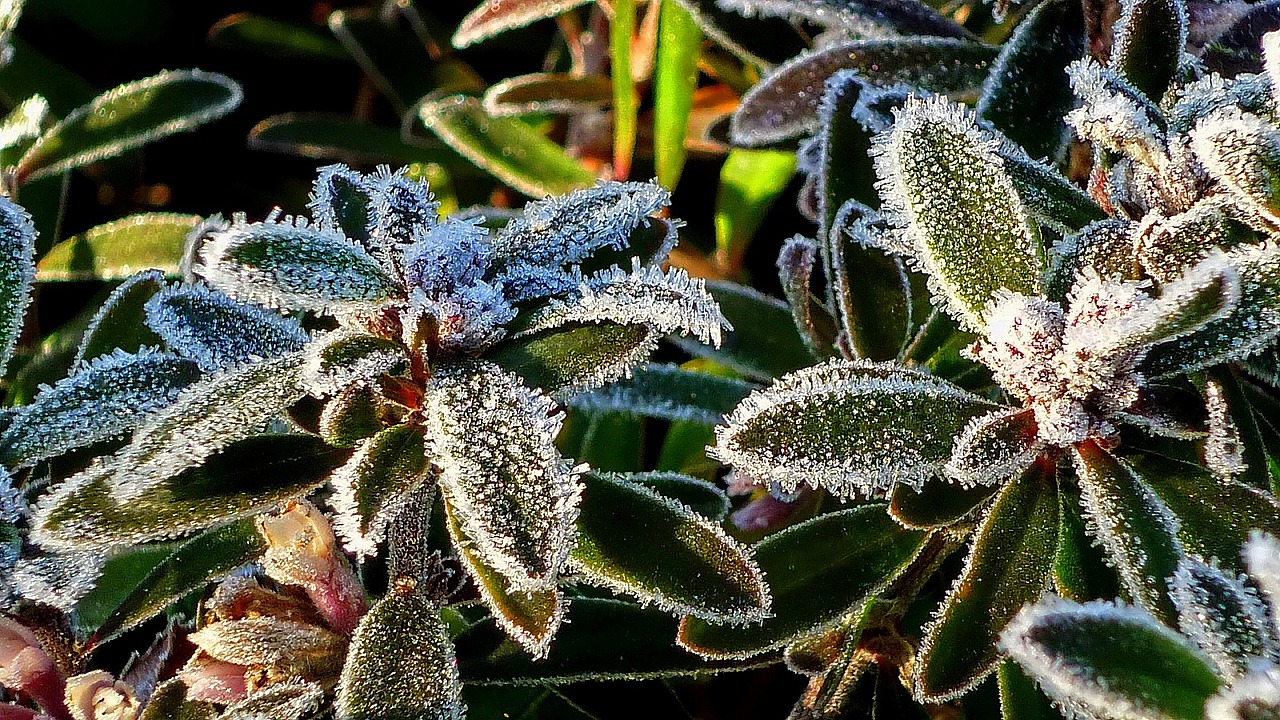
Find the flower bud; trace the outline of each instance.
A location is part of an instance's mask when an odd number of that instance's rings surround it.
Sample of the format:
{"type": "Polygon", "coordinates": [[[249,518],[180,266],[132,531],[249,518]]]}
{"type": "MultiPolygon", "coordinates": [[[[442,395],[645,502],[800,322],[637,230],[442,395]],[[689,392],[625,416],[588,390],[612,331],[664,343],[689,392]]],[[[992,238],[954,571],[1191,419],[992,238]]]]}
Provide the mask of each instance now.
{"type": "Polygon", "coordinates": [[[0,684],[33,699],[46,713],[56,716],[66,716],[66,707],[64,703],[65,677],[38,639],[34,632],[10,617],[0,615],[0,684]]]}
{"type": "Polygon", "coordinates": [[[339,550],[336,539],[329,523],[316,507],[304,501],[290,502],[281,515],[261,517],[258,522],[259,531],[266,541],[268,548],[262,559],[263,568],[270,577],[278,582],[302,587],[330,628],[349,636],[367,609],[363,589],[339,550]]]}
{"type": "Polygon", "coordinates": [[[67,681],[65,696],[66,701],[74,720],[135,720],[140,710],[140,703],[133,690],[129,685],[116,680],[114,676],[107,672],[98,670],[74,676],[67,681]]]}

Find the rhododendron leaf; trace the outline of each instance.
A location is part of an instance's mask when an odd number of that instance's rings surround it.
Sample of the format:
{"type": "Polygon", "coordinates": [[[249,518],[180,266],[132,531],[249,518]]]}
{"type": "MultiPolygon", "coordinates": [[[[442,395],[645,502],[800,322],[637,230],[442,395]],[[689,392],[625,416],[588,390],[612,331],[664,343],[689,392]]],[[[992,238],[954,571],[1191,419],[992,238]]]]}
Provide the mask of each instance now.
{"type": "Polygon", "coordinates": [[[332,449],[314,437],[285,435],[255,437],[234,444],[209,458],[202,466],[177,473],[157,485],[153,485],[122,505],[113,500],[110,483],[114,476],[128,472],[128,466],[120,467],[114,458],[61,482],[42,498],[33,511],[33,536],[40,544],[55,547],[105,548],[169,538],[255,514],[286,499],[303,496],[323,483],[328,473],[345,459],[347,452],[332,449]]]}
{"type": "Polygon", "coordinates": [[[219,716],[219,720],[260,720],[265,717],[274,720],[303,720],[311,717],[320,708],[325,696],[325,690],[317,683],[294,679],[290,679],[255,691],[246,698],[232,704],[219,716]]]}
{"type": "Polygon", "coordinates": [[[979,525],[964,566],[941,609],[926,633],[917,661],[916,686],[919,697],[938,703],[967,692],[993,670],[998,659],[995,645],[1000,631],[1026,603],[1037,601],[1048,585],[1049,570],[1057,545],[1058,501],[1053,470],[1038,465],[1004,486],[979,525]]]}
{"type": "Polygon", "coordinates": [[[1102,549],[1096,546],[1088,533],[1082,511],[1079,492],[1065,483],[1059,483],[1059,517],[1058,544],[1052,568],[1055,591],[1061,596],[1080,602],[1096,599],[1108,599],[1120,596],[1120,581],[1114,569],[1108,566],[1102,549]]]}
{"type": "Polygon", "coordinates": [[[577,391],[602,385],[612,379],[623,377],[629,369],[643,363],[657,346],[657,334],[647,325],[600,322],[567,324],[509,339],[495,347],[486,357],[496,364],[521,376],[529,386],[540,388],[558,397],[571,396],[577,391]]]}
{"type": "Polygon", "coordinates": [[[1256,115],[1233,108],[1215,113],[1197,123],[1191,134],[1193,148],[1211,175],[1247,207],[1253,207],[1274,219],[1280,218],[1280,132],[1271,123],[1256,115]]]}
{"type": "Polygon", "coordinates": [[[134,353],[145,347],[156,347],[163,341],[145,324],[145,305],[151,297],[165,288],[164,275],[156,269],[133,274],[113,290],[94,315],[86,328],[72,363],[73,368],[85,360],[90,360],[117,350],[134,353]]]}
{"type": "Polygon", "coordinates": [[[835,355],[834,344],[837,331],[835,320],[811,292],[813,270],[818,258],[818,245],[814,240],[797,235],[785,241],[777,260],[779,278],[792,313],[793,322],[811,353],[817,358],[821,359],[835,355]]]}
{"type": "Polygon", "coordinates": [[[170,605],[191,593],[199,590],[217,578],[253,561],[266,549],[253,519],[244,519],[205,531],[184,542],[158,564],[131,590],[94,631],[95,643],[105,642],[162,612],[170,605]]]}
{"type": "Polygon", "coordinates": [[[250,223],[238,221],[213,233],[200,251],[200,265],[196,270],[211,286],[239,299],[287,309],[324,311],[351,306],[359,307],[394,296],[399,292],[399,285],[363,248],[339,234],[296,223],[271,221],[250,223]]]}
{"type": "Polygon", "coordinates": [[[741,622],[761,620],[769,611],[769,595],[750,552],[715,525],[683,504],[615,476],[599,473],[583,475],[583,493],[577,525],[577,540],[571,555],[571,567],[587,581],[630,595],[669,611],[717,622],[741,622]]]}
{"type": "Polygon", "coordinates": [[[227,114],[239,105],[243,97],[242,89],[237,83],[224,75],[196,70],[167,71],[116,87],[73,111],[38,138],[19,161],[15,171],[24,182],[54,174],[117,155],[174,133],[188,130],[227,114]]]}
{"type": "Polygon", "coordinates": [[[553,444],[563,419],[552,399],[524,385],[518,377],[490,363],[479,361],[437,368],[424,400],[429,455],[440,471],[441,488],[460,526],[472,540],[479,556],[520,591],[542,590],[553,585],[571,549],[581,483],[553,444]]]}
{"type": "Polygon", "coordinates": [[[378,162],[401,163],[427,161],[443,164],[457,157],[442,144],[415,137],[413,145],[402,139],[398,128],[382,126],[344,114],[317,112],[292,112],[267,117],[249,130],[246,144],[252,150],[278,153],[325,161],[335,160],[356,165],[372,164],[378,162]]]}
{"type": "Polygon", "coordinates": [[[1007,408],[977,417],[969,423],[955,440],[951,455],[944,469],[944,473],[965,485],[994,485],[1019,474],[1031,464],[1043,449],[1037,441],[1034,413],[1029,409],[1007,408]]]}
{"type": "Polygon", "coordinates": [[[563,13],[587,2],[587,0],[495,0],[480,5],[465,17],[459,25],[452,39],[453,46],[460,49],[488,39],[503,32],[563,13]]]}
{"type": "Polygon", "coordinates": [[[692,421],[710,424],[717,423],[750,393],[753,385],[744,381],[683,369],[674,365],[652,364],[634,370],[630,378],[621,379],[591,391],[572,395],[567,404],[576,409],[626,413],[675,421],[692,421]]]}
{"type": "Polygon", "coordinates": [[[395,341],[355,331],[339,330],[317,338],[307,347],[305,364],[302,375],[302,382],[310,394],[319,397],[333,395],[352,385],[371,381],[385,374],[393,374],[403,370],[409,364],[405,347],[395,341]]]}
{"type": "Polygon", "coordinates": [[[682,621],[678,642],[699,655],[714,658],[746,658],[782,646],[800,636],[826,627],[858,608],[869,595],[889,582],[917,553],[926,535],[921,531],[904,529],[890,518],[881,504],[826,514],[774,534],[754,546],[755,559],[766,578],[773,597],[773,614],[761,623],[742,626],[714,624],[689,616],[682,621]]]}
{"type": "Polygon", "coordinates": [[[1268,493],[1238,481],[1219,478],[1199,465],[1148,454],[1131,457],[1128,462],[1178,520],[1179,530],[1178,535],[1188,552],[1194,552],[1204,558],[1217,558],[1223,567],[1243,572],[1238,549],[1244,544],[1253,529],[1280,534],[1280,503],[1268,493]]]}
{"type": "Polygon", "coordinates": [[[144,351],[137,354],[118,352],[84,364],[68,377],[40,391],[31,403],[20,408],[0,435],[0,462],[9,467],[24,467],[86,445],[122,435],[146,421],[148,414],[172,404],[183,390],[200,378],[199,368],[193,362],[165,353],[144,351]]]}
{"type": "Polygon", "coordinates": [[[1280,659],[1280,639],[1276,637],[1277,630],[1269,617],[1267,608],[1255,590],[1244,584],[1239,576],[1225,574],[1218,566],[1189,557],[1184,558],[1172,579],[1172,596],[1178,611],[1178,622],[1181,632],[1193,640],[1216,668],[1221,677],[1235,680],[1246,674],[1259,658],[1280,659]]]}
{"type": "Polygon", "coordinates": [[[1169,623],[1176,622],[1176,612],[1169,597],[1168,580],[1176,570],[1183,548],[1177,536],[1178,520],[1145,480],[1133,468],[1091,442],[1076,446],[1074,457],[1084,508],[1090,521],[1090,530],[1118,572],[1125,589],[1134,602],[1169,623]]]}
{"type": "Polygon", "coordinates": [[[809,21],[829,29],[838,30],[855,35],[916,35],[950,37],[972,37],[953,20],[918,0],[863,0],[857,4],[839,0],[717,0],[722,8],[734,10],[748,16],[780,17],[793,21],[809,21]]]}
{"type": "Polygon", "coordinates": [[[460,720],[465,714],[457,665],[440,609],[410,586],[395,586],[364,617],[355,631],[338,686],[335,704],[336,715],[347,720],[380,720],[391,717],[407,720],[460,720]]]}
{"type": "Polygon", "coordinates": [[[762,145],[818,131],[818,107],[826,80],[840,70],[855,70],[870,84],[885,86],[903,83],[936,92],[962,92],[979,87],[997,53],[994,48],[964,39],[932,37],[855,40],[804,53],[784,63],[751,89],[743,98],[731,121],[730,132],[735,142],[747,145],[762,145]]]}
{"type": "Polygon", "coordinates": [[[188,688],[182,678],[174,678],[166,681],[157,687],[140,715],[138,720],[215,720],[220,713],[217,706],[209,702],[187,698],[188,688]]]}
{"type": "Polygon", "coordinates": [[[630,473],[620,476],[629,482],[650,489],[664,496],[675,500],[704,516],[713,520],[722,520],[728,513],[730,506],[730,500],[724,491],[711,482],[679,473],[667,471],[630,473]]]}
{"type": "Polygon", "coordinates": [[[425,433],[422,427],[406,423],[383,430],[360,445],[350,459],[331,476],[330,482],[335,491],[329,502],[337,512],[334,528],[348,551],[360,556],[372,555],[385,537],[388,525],[414,487],[423,480],[427,466],[424,450],[425,433]]]}
{"type": "Polygon", "coordinates": [[[1165,153],[1166,119],[1155,103],[1112,69],[1087,58],[1069,66],[1068,71],[1072,86],[1083,105],[1067,115],[1067,120],[1081,138],[1091,141],[1104,149],[1124,154],[1152,167],[1157,166],[1165,153]]]}
{"type": "Polygon", "coordinates": [[[1184,0],[1136,0],[1123,6],[1121,16],[1114,29],[1115,36],[1109,64],[1154,102],[1159,102],[1177,75],[1183,61],[1183,50],[1187,41],[1187,10],[1184,0]]]}
{"type": "Polygon", "coordinates": [[[673,188],[677,185],[687,156],[686,144],[690,117],[698,84],[698,66],[701,56],[704,34],[694,16],[676,1],[663,2],[660,12],[653,85],[654,107],[654,163],[657,182],[664,187],[673,188]]]}
{"type": "Polygon", "coordinates": [[[185,239],[202,221],[201,216],[171,213],[144,213],[130,216],[98,226],[60,242],[45,253],[36,266],[37,279],[43,282],[56,281],[119,280],[145,269],[155,268],[170,276],[179,275],[185,239]]]}
{"type": "Polygon", "coordinates": [[[1002,634],[1001,646],[1055,700],[1083,712],[1106,717],[1158,717],[1173,720],[1199,720],[1204,717],[1204,701],[1218,690],[1219,682],[1211,668],[1188,642],[1139,608],[1103,602],[1080,604],[1064,600],[1047,600],[1023,610],[1002,634]]]}
{"type": "Polygon", "coordinates": [[[340,391],[325,404],[319,419],[318,434],[328,443],[337,447],[353,447],[361,440],[370,437],[384,427],[384,411],[390,403],[379,394],[375,386],[370,383],[356,383],[340,391]]]}
{"type": "Polygon", "coordinates": [[[375,205],[373,184],[366,176],[343,165],[331,165],[320,169],[313,184],[311,200],[308,205],[317,224],[321,229],[337,232],[373,251],[369,241],[369,232],[374,220],[370,216],[371,208],[375,205]]]}
{"type": "Polygon", "coordinates": [[[35,275],[34,262],[36,231],[31,218],[25,209],[7,198],[0,198],[0,257],[0,370],[7,366],[19,338],[25,312],[30,300],[32,283],[35,275]]]}
{"type": "Polygon", "coordinates": [[[1004,163],[1004,169],[1026,208],[1039,222],[1063,232],[1075,232],[1090,223],[1107,219],[1107,215],[1092,199],[1056,170],[1042,162],[1030,158],[1025,152],[1006,141],[996,149],[1004,163]]]}
{"type": "Polygon", "coordinates": [[[978,126],[970,111],[936,98],[928,101],[909,101],[891,130],[876,139],[876,165],[880,180],[878,186],[891,222],[900,230],[902,246],[929,277],[930,288],[946,310],[968,329],[984,328],[983,310],[1001,289],[1033,296],[1040,293],[1045,254],[1038,229],[994,147],[1002,141],[978,126]]]}
{"type": "Polygon", "coordinates": [[[719,6],[718,0],[674,0],[689,13],[705,35],[745,63],[766,69],[805,50],[808,44],[793,24],[782,18],[764,17],[745,17],[739,13],[719,6]]]}
{"type": "Polygon", "coordinates": [[[519,191],[533,197],[561,194],[593,184],[595,178],[560,146],[517,119],[491,117],[485,113],[478,99],[460,95],[426,102],[418,108],[420,120],[445,143],[479,167],[519,191]]]}
{"type": "Polygon", "coordinates": [[[995,485],[979,485],[966,487],[941,477],[937,476],[928,480],[918,489],[905,485],[895,487],[890,496],[889,511],[897,521],[910,528],[928,529],[948,526],[967,516],[1000,488],[995,485]]]}
{"type": "Polygon", "coordinates": [[[767,380],[811,365],[813,360],[793,325],[788,306],[779,300],[764,295],[748,287],[728,282],[709,282],[707,289],[733,328],[717,350],[690,338],[673,338],[673,342],[691,355],[708,358],[752,379],[767,380]]]}
{"type": "Polygon", "coordinates": [[[1000,694],[1001,720],[1061,720],[1062,714],[1058,712],[1044,693],[1040,691],[1033,680],[1014,662],[1006,659],[998,664],[998,683],[1000,694]]]}
{"type": "Polygon", "coordinates": [[[1066,299],[1078,275],[1085,270],[1092,270],[1105,279],[1130,278],[1136,274],[1137,269],[1134,256],[1134,243],[1131,237],[1135,224],[1127,221],[1117,220],[1103,220],[1088,224],[1075,233],[1068,236],[1054,246],[1051,256],[1050,267],[1044,284],[1047,297],[1060,301],[1066,299]]]}
{"type": "Polygon", "coordinates": [[[606,106],[613,100],[612,88],[609,78],[598,75],[577,76],[566,73],[534,73],[507,78],[487,88],[482,99],[485,111],[493,117],[515,116],[536,113],[569,114],[591,110],[606,106]]]}
{"type": "Polygon", "coordinates": [[[931,375],[901,366],[855,361],[834,361],[787,376],[770,387],[753,393],[717,429],[717,441],[711,455],[760,481],[776,482],[789,492],[803,484],[824,488],[843,498],[890,489],[898,482],[917,486],[940,469],[950,455],[952,440],[973,418],[996,409],[991,403],[931,375]]]}
{"type": "Polygon", "coordinates": [[[1100,339],[1099,345],[1104,348],[1113,343],[1127,347],[1136,348],[1170,341],[1188,335],[1215,320],[1224,318],[1233,310],[1240,299],[1241,279],[1227,257],[1220,254],[1211,257],[1190,268],[1179,278],[1162,286],[1160,294],[1152,303],[1128,317],[1116,328],[1117,336],[1113,339],[1100,339]]]}
{"type": "Polygon", "coordinates": [[[310,338],[297,321],[256,305],[240,302],[199,285],[167,288],[154,296],[145,305],[146,323],[173,352],[197,363],[203,372],[213,372],[247,362],[273,358],[301,350],[310,338]]]}
{"type": "MultiPolygon", "coordinates": [[[[1137,260],[1147,272],[1161,282],[1170,282],[1210,254],[1215,248],[1227,250],[1243,244],[1257,242],[1259,235],[1238,217],[1242,214],[1229,197],[1218,196],[1203,200],[1185,212],[1166,218],[1158,218],[1132,241],[1128,243],[1128,250],[1136,250],[1137,260]]],[[[1133,255],[1130,251],[1128,261],[1132,267],[1133,255]]]]}
{"type": "Polygon", "coordinates": [[[993,64],[977,106],[977,114],[1035,158],[1057,159],[1069,138],[1062,118],[1073,106],[1074,98],[1065,74],[1066,65],[1085,55],[1085,24],[1081,5],[1069,0],[1051,0],[1037,5],[1018,24],[993,64]]]}
{"type": "Polygon", "coordinates": [[[554,586],[528,592],[515,590],[507,579],[487,563],[475,549],[474,543],[461,527],[450,503],[446,500],[444,504],[448,531],[457,556],[471,577],[491,615],[506,634],[517,642],[535,659],[544,659],[560,626],[568,602],[559,588],[554,586]]]}

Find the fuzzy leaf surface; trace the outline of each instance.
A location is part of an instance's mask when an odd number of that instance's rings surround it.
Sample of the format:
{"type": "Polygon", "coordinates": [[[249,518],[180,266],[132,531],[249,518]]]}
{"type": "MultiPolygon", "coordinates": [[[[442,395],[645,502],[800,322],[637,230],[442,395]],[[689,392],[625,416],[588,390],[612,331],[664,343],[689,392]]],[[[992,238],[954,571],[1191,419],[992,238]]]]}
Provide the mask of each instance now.
{"type": "Polygon", "coordinates": [[[30,301],[32,284],[35,273],[34,263],[35,243],[37,233],[30,216],[24,208],[7,198],[0,198],[0,369],[6,367],[18,342],[25,312],[30,301]]]}
{"type": "Polygon", "coordinates": [[[1240,576],[1228,575],[1217,567],[1194,558],[1185,558],[1171,580],[1173,599],[1178,611],[1178,622],[1181,632],[1193,640],[1216,668],[1221,677],[1236,680],[1245,675],[1260,658],[1273,662],[1280,658],[1280,643],[1275,625],[1270,621],[1267,608],[1255,590],[1245,585],[1240,576]]]}
{"type": "Polygon", "coordinates": [[[295,319],[287,318],[259,306],[237,301],[199,285],[168,288],[153,296],[145,305],[147,324],[173,352],[197,363],[203,372],[213,372],[248,362],[274,358],[301,350],[311,338],[295,319]]]}
{"type": "Polygon", "coordinates": [[[724,365],[752,379],[768,380],[811,365],[813,359],[793,325],[789,309],[785,303],[742,285],[725,282],[709,282],[706,287],[733,328],[718,348],[713,348],[690,338],[673,338],[674,344],[694,356],[708,358],[724,365]]]}
{"type": "Polygon", "coordinates": [[[348,550],[361,557],[375,554],[379,545],[386,536],[388,526],[410,492],[424,479],[427,463],[424,451],[425,433],[421,426],[406,423],[385,429],[362,444],[345,464],[336,471],[330,479],[335,491],[331,503],[337,512],[334,528],[348,550]]]}
{"type": "Polygon", "coordinates": [[[135,353],[146,347],[157,347],[162,341],[145,323],[145,306],[148,300],[166,286],[163,274],[156,269],[137,273],[129,277],[113,290],[94,315],[86,328],[72,363],[73,368],[85,360],[92,360],[118,349],[131,353],[135,353]]]}

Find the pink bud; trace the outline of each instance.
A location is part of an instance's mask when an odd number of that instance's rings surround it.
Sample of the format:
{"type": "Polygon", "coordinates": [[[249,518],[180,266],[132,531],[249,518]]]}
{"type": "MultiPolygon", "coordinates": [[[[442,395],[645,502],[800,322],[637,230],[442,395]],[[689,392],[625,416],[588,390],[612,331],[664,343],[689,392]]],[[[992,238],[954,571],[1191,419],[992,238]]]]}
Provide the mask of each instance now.
{"type": "Polygon", "coordinates": [[[65,695],[73,720],[135,720],[142,707],[131,686],[117,680],[114,676],[107,672],[98,670],[74,676],[68,680],[65,695]]]}
{"type": "Polygon", "coordinates": [[[221,704],[230,704],[243,699],[249,695],[245,675],[247,667],[206,658],[202,660],[194,660],[177,675],[188,687],[187,700],[203,701],[221,704]]]}
{"type": "Polygon", "coordinates": [[[362,587],[338,548],[336,539],[329,523],[316,507],[304,501],[290,502],[281,515],[259,517],[258,527],[268,546],[261,563],[269,576],[278,582],[302,587],[331,629],[349,636],[368,609],[362,587]]]}
{"type": "Polygon", "coordinates": [[[28,628],[8,616],[0,616],[0,683],[33,699],[45,712],[56,717],[69,717],[63,700],[65,689],[65,676],[45,650],[36,635],[28,628]]]}

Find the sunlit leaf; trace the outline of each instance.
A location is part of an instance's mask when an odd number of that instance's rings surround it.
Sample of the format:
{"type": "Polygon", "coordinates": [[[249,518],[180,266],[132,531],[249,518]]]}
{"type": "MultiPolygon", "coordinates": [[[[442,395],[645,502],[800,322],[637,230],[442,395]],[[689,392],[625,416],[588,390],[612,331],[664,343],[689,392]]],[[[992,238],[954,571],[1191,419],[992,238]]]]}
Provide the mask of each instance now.
{"type": "Polygon", "coordinates": [[[424,431],[422,427],[406,423],[383,430],[362,444],[345,464],[329,479],[334,488],[334,494],[330,501],[337,513],[334,528],[348,550],[359,556],[373,555],[385,537],[388,526],[411,491],[423,481],[427,465],[424,453],[424,431]]]}
{"type": "Polygon", "coordinates": [[[630,378],[623,378],[591,391],[573,395],[568,401],[569,406],[577,409],[627,413],[676,421],[688,420],[711,424],[719,422],[729,412],[750,392],[753,386],[746,382],[683,369],[673,365],[652,364],[635,370],[630,378]]]}
{"type": "Polygon", "coordinates": [[[462,48],[486,40],[500,33],[560,14],[586,3],[588,0],[494,0],[481,4],[464,18],[458,27],[452,39],[453,47],[462,48]]]}
{"type": "Polygon", "coordinates": [[[7,198],[0,198],[0,279],[0,370],[8,365],[18,341],[26,310],[30,300],[31,286],[35,275],[34,260],[36,231],[26,210],[7,198]]]}
{"type": "Polygon", "coordinates": [[[686,140],[690,116],[697,87],[698,67],[703,34],[693,16],[674,0],[662,0],[654,72],[654,159],[658,184],[673,189],[678,183],[686,159],[686,140]]]}
{"type": "Polygon", "coordinates": [[[714,214],[718,263],[731,275],[736,273],[751,242],[773,203],[788,185],[795,171],[796,161],[793,153],[783,151],[738,149],[730,152],[721,169],[714,214]]]}
{"type": "Polygon", "coordinates": [[[610,104],[613,100],[613,88],[608,78],[597,75],[575,75],[563,73],[534,73],[505,79],[487,88],[483,98],[483,108],[491,117],[499,117],[537,113],[572,113],[599,108],[610,104]]]}

